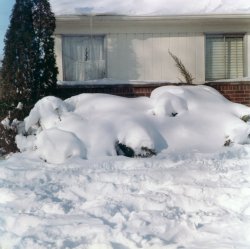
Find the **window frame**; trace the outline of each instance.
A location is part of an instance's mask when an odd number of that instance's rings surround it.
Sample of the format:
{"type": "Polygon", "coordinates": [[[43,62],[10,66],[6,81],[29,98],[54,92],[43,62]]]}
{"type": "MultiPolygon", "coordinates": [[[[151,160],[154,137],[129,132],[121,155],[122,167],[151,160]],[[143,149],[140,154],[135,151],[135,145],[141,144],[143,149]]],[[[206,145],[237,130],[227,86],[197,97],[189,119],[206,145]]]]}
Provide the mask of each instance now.
{"type": "MultiPolygon", "coordinates": [[[[225,71],[225,76],[227,77],[221,78],[208,78],[207,75],[207,38],[210,37],[220,37],[224,38],[224,43],[226,38],[235,37],[237,38],[238,37],[242,38],[242,60],[243,66],[242,64],[243,76],[242,74],[243,78],[245,76],[246,68],[246,58],[245,54],[246,46],[246,33],[244,32],[222,32],[218,32],[216,33],[213,32],[209,33],[204,33],[205,39],[205,61],[205,79],[206,81],[221,80],[226,79],[224,80],[234,79],[226,76],[226,68],[225,71]]],[[[224,66],[226,67],[226,59],[224,62],[224,66]]],[[[226,49],[226,48],[224,45],[224,49],[226,49]]]]}
{"type": "MultiPolygon", "coordinates": [[[[103,78],[100,79],[102,79],[107,77],[108,70],[108,63],[107,58],[108,60],[107,43],[107,35],[105,34],[91,34],[88,33],[84,34],[65,34],[61,35],[62,43],[62,71],[63,81],[67,81],[66,78],[65,74],[65,70],[64,55],[63,56],[64,51],[63,50],[64,46],[64,42],[65,42],[64,38],[69,37],[87,37],[92,39],[96,37],[102,37],[103,39],[103,54],[105,62],[104,70],[105,70],[103,78]]],[[[86,81],[88,80],[83,80],[86,81]]]]}

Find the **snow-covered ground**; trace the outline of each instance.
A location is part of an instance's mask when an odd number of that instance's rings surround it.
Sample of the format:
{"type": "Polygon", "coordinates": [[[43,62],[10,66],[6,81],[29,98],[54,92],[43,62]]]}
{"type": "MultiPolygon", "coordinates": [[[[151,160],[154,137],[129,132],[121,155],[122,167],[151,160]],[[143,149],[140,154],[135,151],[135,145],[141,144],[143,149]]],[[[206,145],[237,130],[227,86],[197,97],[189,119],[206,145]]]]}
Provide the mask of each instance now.
{"type": "Polygon", "coordinates": [[[250,13],[250,2],[247,0],[197,0],[149,0],[129,0],[125,1],[115,0],[73,0],[50,0],[52,8],[56,15],[75,14],[110,14],[133,15],[177,15],[200,14],[237,14],[241,13],[248,14],[250,13]]]}
{"type": "Polygon", "coordinates": [[[246,145],[226,148],[220,152],[211,154],[192,153],[188,154],[168,153],[149,159],[130,159],[123,157],[111,157],[94,160],[69,160],[62,165],[48,164],[26,153],[13,155],[9,160],[0,162],[0,248],[9,249],[67,249],[71,248],[78,249],[94,248],[99,249],[132,249],[136,248],[173,249],[250,249],[250,147],[246,145]]]}
{"type": "Polygon", "coordinates": [[[227,100],[212,88],[204,86],[169,86],[159,88],[153,91],[150,98],[145,97],[130,99],[102,94],[82,94],[63,101],[54,97],[47,97],[38,102],[20,127],[20,133],[17,137],[17,143],[22,153],[15,154],[0,162],[0,248],[7,249],[94,249],[134,249],[138,248],[171,249],[250,249],[250,115],[250,108],[227,100]],[[116,144],[124,144],[129,147],[138,155],[143,153],[143,148],[149,149],[157,154],[149,158],[128,158],[117,154],[122,154],[116,144]]]}

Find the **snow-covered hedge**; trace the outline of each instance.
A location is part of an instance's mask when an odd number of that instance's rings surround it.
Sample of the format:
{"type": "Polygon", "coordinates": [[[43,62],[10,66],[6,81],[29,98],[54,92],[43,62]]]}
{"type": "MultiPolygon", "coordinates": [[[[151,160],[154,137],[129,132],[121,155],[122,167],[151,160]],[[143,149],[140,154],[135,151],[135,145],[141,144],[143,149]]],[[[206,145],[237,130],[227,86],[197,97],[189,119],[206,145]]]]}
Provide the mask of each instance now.
{"type": "Polygon", "coordinates": [[[63,101],[55,97],[45,97],[37,103],[25,120],[25,135],[19,134],[16,138],[18,148],[22,151],[33,151],[41,158],[52,163],[63,163],[67,158],[74,157],[86,158],[88,159],[105,156],[115,156],[122,153],[119,147],[117,150],[117,144],[123,145],[132,150],[135,155],[145,155],[145,151],[152,152],[146,155],[159,154],[165,150],[178,153],[190,151],[212,152],[221,148],[225,145],[250,143],[250,121],[245,122],[242,117],[250,114],[250,107],[230,102],[212,88],[205,86],[164,86],[153,91],[151,97],[127,98],[103,94],[82,94],[63,101]]]}

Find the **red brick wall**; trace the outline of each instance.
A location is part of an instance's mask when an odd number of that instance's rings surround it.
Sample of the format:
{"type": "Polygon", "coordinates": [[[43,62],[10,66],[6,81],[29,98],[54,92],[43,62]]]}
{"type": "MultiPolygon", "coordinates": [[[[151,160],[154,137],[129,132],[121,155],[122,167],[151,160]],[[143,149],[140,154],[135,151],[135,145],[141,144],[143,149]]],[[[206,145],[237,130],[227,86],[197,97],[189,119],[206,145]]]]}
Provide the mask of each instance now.
{"type": "Polygon", "coordinates": [[[234,102],[235,102],[250,106],[250,82],[240,82],[242,83],[235,82],[225,83],[217,82],[215,83],[210,83],[206,84],[216,89],[217,90],[228,99],[234,102]]]}
{"type": "MultiPolygon", "coordinates": [[[[169,83],[163,83],[159,84],[146,84],[142,85],[140,84],[128,85],[122,84],[124,85],[92,85],[70,86],[58,86],[57,95],[62,98],[66,98],[82,93],[105,93],[110,94],[127,97],[150,96],[151,92],[156,88],[161,86],[170,85],[174,85],[169,83]]],[[[213,82],[205,84],[212,87],[216,89],[220,92],[227,98],[232,101],[250,106],[250,82],[243,82],[239,83],[235,82],[226,83],[220,82],[213,82]]],[[[177,85],[187,85],[185,84],[174,84],[177,85]]]]}
{"type": "Polygon", "coordinates": [[[127,97],[149,96],[153,90],[162,85],[158,84],[138,85],[130,85],[123,84],[121,85],[92,85],[70,86],[58,86],[58,96],[65,98],[78,94],[83,93],[104,93],[127,97]]]}

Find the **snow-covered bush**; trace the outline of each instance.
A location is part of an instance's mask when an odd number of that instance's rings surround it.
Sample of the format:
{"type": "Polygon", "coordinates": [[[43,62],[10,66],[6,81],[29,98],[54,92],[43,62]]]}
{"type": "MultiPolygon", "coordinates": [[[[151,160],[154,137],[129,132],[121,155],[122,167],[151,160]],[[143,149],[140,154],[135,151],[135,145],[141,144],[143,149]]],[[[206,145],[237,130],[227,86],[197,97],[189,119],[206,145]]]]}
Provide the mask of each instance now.
{"type": "Polygon", "coordinates": [[[27,131],[34,126],[41,126],[42,129],[47,129],[51,128],[55,126],[61,121],[61,117],[64,113],[68,112],[66,103],[64,102],[60,99],[52,96],[49,96],[42,99],[36,103],[34,107],[30,112],[29,117],[25,119],[25,127],[26,131],[27,131]]]}
{"type": "Polygon", "coordinates": [[[146,158],[151,157],[157,154],[156,153],[153,149],[150,149],[146,147],[142,147],[135,152],[132,148],[127,146],[127,145],[117,142],[116,142],[115,146],[117,154],[118,155],[122,155],[124,156],[133,158],[134,157],[139,157],[146,158]]]}
{"type": "Polygon", "coordinates": [[[9,28],[6,33],[5,40],[4,53],[1,71],[0,98],[1,103],[0,114],[0,121],[7,117],[9,120],[9,125],[5,126],[1,126],[1,135],[0,148],[7,153],[16,151],[15,141],[16,127],[14,127],[13,120],[22,120],[26,116],[33,106],[40,98],[55,92],[58,71],[56,65],[54,50],[54,39],[53,35],[55,28],[55,18],[50,8],[50,3],[46,0],[26,1],[15,1],[12,11],[9,28]],[[22,102],[22,109],[18,103],[22,102]],[[16,109],[12,108],[18,105],[16,109]]]}
{"type": "Polygon", "coordinates": [[[82,94],[63,101],[54,97],[46,97],[38,102],[25,120],[25,131],[29,136],[18,135],[16,139],[18,147],[21,151],[33,152],[47,162],[60,163],[72,157],[76,157],[92,159],[97,157],[123,155],[133,157],[148,157],[156,155],[165,151],[179,153],[196,151],[205,152],[212,152],[229,145],[250,143],[250,124],[242,120],[243,116],[250,114],[250,107],[230,102],[215,90],[205,86],[166,86],[155,89],[150,97],[128,98],[120,97],[104,94],[82,94]]]}
{"type": "Polygon", "coordinates": [[[0,155],[2,156],[8,154],[12,152],[17,152],[18,150],[17,146],[15,142],[15,138],[17,134],[17,131],[15,126],[9,125],[7,126],[1,123],[0,126],[0,155]]]}
{"type": "Polygon", "coordinates": [[[0,126],[0,154],[3,155],[16,152],[19,150],[16,144],[15,138],[17,134],[22,132],[22,122],[18,120],[23,120],[23,119],[28,113],[27,109],[23,108],[22,103],[19,103],[17,107],[13,108],[14,107],[7,105],[9,104],[4,104],[3,109],[1,109],[1,113],[2,112],[0,117],[1,121],[0,126]]]}
{"type": "Polygon", "coordinates": [[[60,129],[53,128],[51,129],[44,130],[37,135],[37,139],[35,143],[36,149],[37,147],[38,154],[42,159],[51,163],[58,164],[63,163],[66,159],[74,157],[86,158],[86,149],[84,145],[80,139],[76,135],[72,133],[60,130],[60,129]]]}
{"type": "Polygon", "coordinates": [[[249,122],[250,120],[250,115],[245,115],[240,118],[245,122],[249,122]]]}
{"type": "Polygon", "coordinates": [[[153,92],[151,96],[151,98],[154,102],[154,106],[153,111],[152,109],[153,114],[157,115],[168,116],[173,117],[179,114],[181,114],[189,110],[188,109],[187,103],[184,98],[181,97],[180,90],[178,87],[172,87],[172,94],[171,92],[157,93],[157,91],[153,92]]]}
{"type": "Polygon", "coordinates": [[[120,143],[117,141],[115,145],[115,147],[117,155],[120,155],[133,158],[134,156],[135,158],[135,153],[133,149],[124,144],[120,143]]]}

